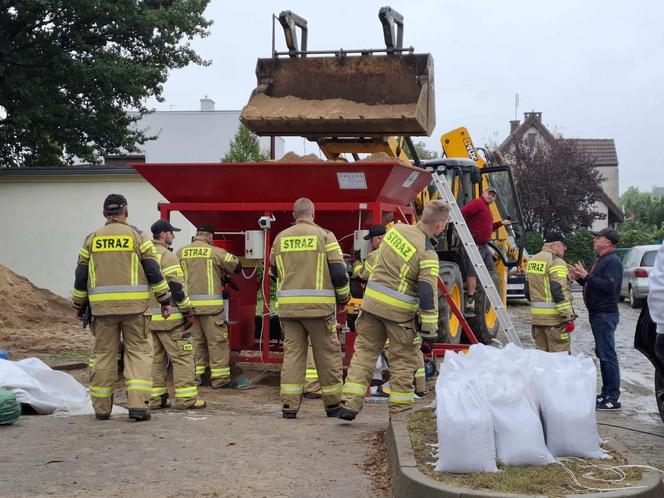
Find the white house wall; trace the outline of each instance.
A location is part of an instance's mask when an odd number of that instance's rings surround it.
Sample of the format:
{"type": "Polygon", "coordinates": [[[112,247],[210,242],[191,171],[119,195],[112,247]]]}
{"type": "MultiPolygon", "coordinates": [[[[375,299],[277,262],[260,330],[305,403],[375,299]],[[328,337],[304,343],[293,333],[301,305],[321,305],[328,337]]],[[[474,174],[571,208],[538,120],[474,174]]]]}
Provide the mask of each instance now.
{"type": "MultiPolygon", "coordinates": [[[[151,136],[156,136],[157,139],[149,141],[139,147],[146,158],[146,162],[197,162],[220,162],[223,156],[229,151],[230,142],[238,130],[240,123],[239,119],[240,111],[227,111],[159,111],[143,116],[136,126],[151,136]]],[[[278,136],[275,141],[275,157],[279,160],[284,154],[284,139],[278,136]]],[[[270,137],[260,137],[261,148],[268,154],[270,147],[270,137]]]]}
{"type": "MultiPolygon", "coordinates": [[[[128,198],[129,222],[150,235],[150,225],[159,218],[157,203],[166,201],[155,189],[140,177],[120,175],[82,175],[65,179],[33,178],[23,181],[0,182],[0,234],[0,263],[15,272],[28,278],[37,286],[48,289],[64,297],[69,297],[72,287],[77,254],[85,237],[95,229],[103,225],[102,202],[108,193],[121,193],[128,198]]],[[[184,230],[176,234],[175,246],[177,248],[189,242],[195,230],[193,226],[178,213],[172,213],[172,224],[184,230]]]]}

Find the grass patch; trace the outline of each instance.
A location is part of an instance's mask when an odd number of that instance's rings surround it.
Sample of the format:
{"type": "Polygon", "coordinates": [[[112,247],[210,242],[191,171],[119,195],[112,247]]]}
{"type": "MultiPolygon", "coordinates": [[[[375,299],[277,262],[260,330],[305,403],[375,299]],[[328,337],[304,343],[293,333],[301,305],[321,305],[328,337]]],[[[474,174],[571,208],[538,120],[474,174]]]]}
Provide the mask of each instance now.
{"type": "MultiPolygon", "coordinates": [[[[538,494],[553,497],[561,497],[567,494],[592,492],[576,485],[571,477],[560,464],[554,464],[545,466],[519,467],[507,466],[498,462],[498,468],[502,471],[497,473],[484,473],[462,474],[439,473],[434,470],[435,458],[433,454],[434,449],[431,445],[437,443],[436,419],[432,409],[422,409],[414,412],[408,419],[407,424],[413,449],[419,470],[428,476],[451,485],[477,490],[484,490],[509,493],[538,494]]],[[[618,489],[636,484],[642,478],[642,469],[623,469],[626,475],[625,480],[615,484],[584,479],[582,475],[593,470],[596,478],[615,479],[616,475],[607,471],[600,471],[596,468],[590,469],[582,468],[583,462],[568,461],[564,464],[575,474],[578,481],[585,486],[605,489],[618,489]]],[[[625,458],[612,448],[604,446],[614,458],[610,460],[587,460],[588,464],[611,465],[627,465],[625,458]]]]}
{"type": "Polygon", "coordinates": [[[87,361],[91,353],[87,350],[73,350],[69,351],[62,351],[56,354],[52,354],[48,356],[48,359],[52,361],[87,361]]]}

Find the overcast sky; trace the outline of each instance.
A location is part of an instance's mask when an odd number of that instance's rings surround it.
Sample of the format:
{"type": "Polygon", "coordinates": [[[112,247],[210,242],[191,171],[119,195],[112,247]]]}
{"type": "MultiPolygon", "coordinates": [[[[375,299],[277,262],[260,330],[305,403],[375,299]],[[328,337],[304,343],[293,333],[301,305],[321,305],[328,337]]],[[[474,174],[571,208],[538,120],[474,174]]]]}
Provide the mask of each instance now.
{"type": "MultiPolygon", "coordinates": [[[[529,0],[409,0],[337,0],[333,2],[290,0],[282,4],[266,0],[232,1],[212,0],[205,16],[215,21],[209,37],[193,42],[200,55],[213,61],[211,67],[192,66],[172,73],[165,87],[165,102],[154,104],[158,110],[190,110],[199,108],[199,99],[205,95],[215,100],[217,109],[239,109],[245,104],[256,82],[254,71],[257,57],[270,57],[272,14],[288,9],[309,20],[309,49],[376,48],[384,47],[378,9],[387,4],[405,16],[404,46],[414,46],[417,53],[431,52],[434,58],[437,124],[432,137],[424,139],[431,149],[439,150],[439,135],[462,125],[468,128],[477,146],[502,141],[509,132],[509,121],[515,118],[515,93],[519,94],[518,119],[523,119],[523,111],[541,111],[546,127],[569,138],[614,138],[620,164],[620,192],[632,185],[648,191],[654,186],[664,186],[664,161],[661,156],[664,107],[664,3],[660,0],[639,0],[631,2],[612,0],[563,0],[540,2],[529,0]]],[[[303,140],[291,139],[288,144],[296,153],[305,153],[303,140]]],[[[284,49],[283,31],[277,30],[277,48],[284,49]]],[[[314,152],[317,146],[307,142],[306,152],[314,152]]]]}

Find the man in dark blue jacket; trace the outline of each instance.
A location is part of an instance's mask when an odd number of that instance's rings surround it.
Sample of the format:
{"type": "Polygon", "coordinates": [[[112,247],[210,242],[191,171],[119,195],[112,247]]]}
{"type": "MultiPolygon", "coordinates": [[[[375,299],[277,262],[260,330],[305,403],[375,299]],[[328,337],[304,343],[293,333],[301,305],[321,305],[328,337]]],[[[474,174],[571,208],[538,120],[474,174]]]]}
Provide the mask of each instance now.
{"type": "Polygon", "coordinates": [[[580,261],[569,267],[570,273],[583,287],[584,301],[588,310],[590,324],[596,342],[595,353],[599,360],[602,379],[602,391],[597,397],[596,406],[597,410],[621,410],[621,404],[618,400],[620,393],[620,377],[619,364],[615,346],[615,333],[619,320],[618,304],[622,280],[623,268],[621,260],[615,253],[615,247],[619,240],[619,233],[614,228],[606,228],[594,233],[593,246],[599,256],[588,272],[580,261]]]}

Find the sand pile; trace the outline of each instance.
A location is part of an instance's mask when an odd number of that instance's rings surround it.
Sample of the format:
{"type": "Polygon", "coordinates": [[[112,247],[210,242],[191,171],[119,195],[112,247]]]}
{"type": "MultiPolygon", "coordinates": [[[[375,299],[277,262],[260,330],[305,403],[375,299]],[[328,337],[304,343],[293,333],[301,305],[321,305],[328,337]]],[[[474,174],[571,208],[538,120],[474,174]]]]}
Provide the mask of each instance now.
{"type": "Polygon", "coordinates": [[[303,156],[301,156],[291,151],[289,151],[281,158],[276,162],[287,162],[291,163],[306,162],[326,162],[326,160],[320,158],[315,154],[311,153],[303,156]]]}
{"type": "Polygon", "coordinates": [[[241,113],[244,119],[273,119],[298,121],[307,119],[328,120],[342,119],[351,120],[380,119],[413,119],[417,117],[417,102],[410,104],[384,104],[370,105],[340,98],[319,100],[302,99],[294,96],[273,97],[260,93],[252,97],[241,113]]]}
{"type": "Polygon", "coordinates": [[[88,350],[92,344],[92,337],[89,330],[83,330],[81,323],[75,316],[75,312],[69,301],[45,289],[38,288],[27,279],[0,265],[0,293],[3,303],[0,312],[0,348],[13,352],[30,353],[35,352],[56,354],[66,350],[88,350]]]}

